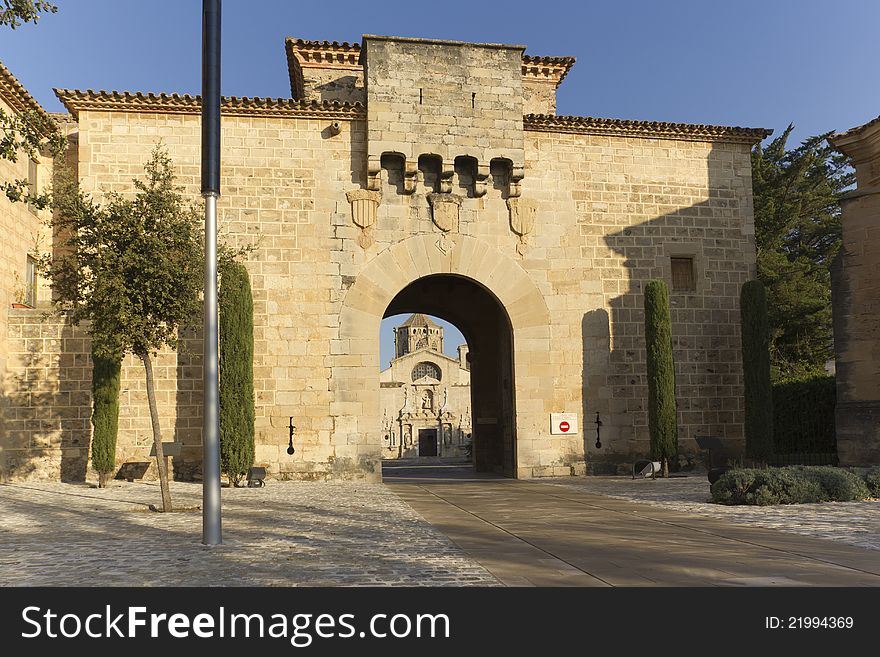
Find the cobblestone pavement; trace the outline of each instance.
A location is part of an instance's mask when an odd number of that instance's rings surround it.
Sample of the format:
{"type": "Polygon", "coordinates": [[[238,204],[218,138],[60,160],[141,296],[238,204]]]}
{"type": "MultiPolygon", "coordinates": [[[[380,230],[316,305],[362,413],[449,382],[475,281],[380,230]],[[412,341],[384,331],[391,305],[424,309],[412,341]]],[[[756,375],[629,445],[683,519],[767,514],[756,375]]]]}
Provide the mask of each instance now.
{"type": "MultiPolygon", "coordinates": [[[[107,489],[56,483],[28,483],[0,485],[0,586],[68,585],[133,586],[496,586],[501,583],[381,484],[271,482],[263,489],[223,489],[224,545],[209,548],[201,545],[201,512],[194,510],[169,514],[151,513],[146,506],[161,503],[157,484],[115,482],[107,489]]],[[[175,506],[192,508],[201,503],[201,486],[174,482],[171,487],[175,506]]]]}
{"type": "Polygon", "coordinates": [[[653,480],[624,477],[589,477],[548,479],[541,482],[629,501],[642,502],[685,513],[694,513],[730,522],[837,541],[880,551],[880,501],[850,502],[764,506],[725,506],[711,503],[708,483],[705,473],[685,477],[653,480]]]}

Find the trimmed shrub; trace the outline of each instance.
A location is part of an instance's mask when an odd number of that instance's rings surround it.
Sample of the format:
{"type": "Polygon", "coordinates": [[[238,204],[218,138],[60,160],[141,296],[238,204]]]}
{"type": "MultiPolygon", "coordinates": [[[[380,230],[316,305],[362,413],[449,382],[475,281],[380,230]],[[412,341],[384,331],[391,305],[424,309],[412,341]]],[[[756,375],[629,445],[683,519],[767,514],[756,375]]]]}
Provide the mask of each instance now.
{"type": "Polygon", "coordinates": [[[773,423],[774,413],[770,371],[771,371],[769,350],[770,338],[766,293],[764,286],[760,281],[754,280],[743,284],[740,297],[740,305],[742,330],[741,334],[745,411],[744,426],[746,445],[746,456],[756,460],[765,462],[774,454],[773,423]]]}
{"type": "Polygon", "coordinates": [[[717,503],[731,505],[764,505],[863,500],[871,495],[864,479],[849,471],[831,467],[812,467],[794,466],[785,468],[743,469],[735,470],[724,474],[711,487],[712,500],[717,503]]]}
{"type": "Polygon", "coordinates": [[[772,392],[774,415],[774,440],[777,452],[786,454],[805,453],[836,453],[835,420],[836,390],[834,377],[820,376],[801,380],[780,381],[774,384],[772,392]]]}
{"type": "Polygon", "coordinates": [[[253,374],[253,302],[248,272],[242,264],[233,262],[224,265],[218,297],[219,312],[220,420],[220,451],[221,469],[229,478],[232,485],[237,485],[253,465],[255,456],[254,435],[255,412],[253,374]]]}
{"type": "Polygon", "coordinates": [[[874,498],[880,498],[880,468],[876,468],[866,472],[864,478],[871,497],[874,498]]]}
{"type": "Polygon", "coordinates": [[[118,426],[121,361],[97,357],[93,352],[92,387],[93,404],[92,417],[93,432],[92,443],[92,464],[99,477],[98,487],[104,488],[115,470],[116,449],[118,426]]]}
{"type": "Polygon", "coordinates": [[[668,462],[677,452],[677,420],[675,390],[675,379],[668,288],[663,280],[652,280],[646,284],[644,304],[645,310],[645,332],[647,359],[649,427],[652,458],[662,462],[663,477],[668,477],[668,462]]]}

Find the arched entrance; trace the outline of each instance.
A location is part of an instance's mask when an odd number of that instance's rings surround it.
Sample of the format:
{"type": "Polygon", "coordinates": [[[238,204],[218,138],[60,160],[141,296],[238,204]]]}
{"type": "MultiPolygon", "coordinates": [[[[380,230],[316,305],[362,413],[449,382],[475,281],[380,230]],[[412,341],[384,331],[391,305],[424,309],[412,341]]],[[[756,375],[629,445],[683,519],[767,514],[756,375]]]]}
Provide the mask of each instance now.
{"type": "Polygon", "coordinates": [[[372,257],[345,290],[339,315],[338,338],[333,341],[330,359],[330,460],[338,476],[357,476],[380,481],[383,443],[382,413],[380,409],[379,336],[382,317],[415,309],[447,319],[460,327],[476,356],[471,389],[482,392],[472,398],[473,428],[483,432],[482,452],[477,461],[480,468],[496,469],[516,478],[530,478],[559,459],[560,449],[549,434],[549,411],[554,409],[554,382],[550,343],[549,312],[540,289],[521,266],[489,244],[471,236],[455,235],[439,248],[437,233],[424,233],[400,241],[372,257]]]}
{"type": "Polygon", "coordinates": [[[479,472],[495,472],[511,477],[516,476],[516,443],[514,387],[513,338],[510,321],[502,305],[487,289],[472,279],[460,275],[440,274],[421,278],[409,284],[394,297],[385,312],[385,316],[409,313],[425,313],[443,318],[455,324],[463,333],[469,346],[473,455],[474,468],[479,472]]]}

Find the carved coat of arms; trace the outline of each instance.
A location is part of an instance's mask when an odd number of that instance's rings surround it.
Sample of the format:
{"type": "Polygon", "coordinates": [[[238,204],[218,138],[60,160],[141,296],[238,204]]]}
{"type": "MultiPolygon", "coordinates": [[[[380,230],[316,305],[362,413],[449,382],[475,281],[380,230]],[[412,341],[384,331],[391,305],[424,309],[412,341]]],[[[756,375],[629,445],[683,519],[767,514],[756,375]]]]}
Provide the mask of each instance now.
{"type": "Polygon", "coordinates": [[[458,232],[459,228],[459,220],[460,208],[462,200],[460,196],[448,193],[432,193],[427,196],[432,209],[432,219],[434,223],[439,229],[445,233],[450,232],[458,232]]]}
{"type": "Polygon", "coordinates": [[[526,252],[526,237],[533,231],[537,212],[537,203],[532,199],[525,199],[521,197],[510,197],[507,200],[511,230],[519,237],[519,243],[516,249],[521,256],[526,252]]]}
{"type": "Polygon", "coordinates": [[[376,222],[377,210],[381,200],[381,193],[376,191],[361,189],[356,189],[346,193],[346,197],[351,206],[351,217],[354,224],[362,230],[358,238],[359,245],[366,250],[373,242],[371,226],[376,222]]]}

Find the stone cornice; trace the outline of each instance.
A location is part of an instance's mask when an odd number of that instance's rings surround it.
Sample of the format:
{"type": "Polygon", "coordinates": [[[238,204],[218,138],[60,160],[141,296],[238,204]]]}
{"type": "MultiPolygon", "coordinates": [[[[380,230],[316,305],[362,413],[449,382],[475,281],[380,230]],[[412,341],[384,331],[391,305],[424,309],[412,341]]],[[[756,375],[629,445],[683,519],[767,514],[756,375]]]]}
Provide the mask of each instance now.
{"type": "Polygon", "coordinates": [[[54,131],[55,124],[52,118],[43,108],[29,93],[13,74],[0,62],[0,95],[13,111],[20,114],[27,112],[35,112],[43,122],[39,127],[44,136],[54,131]]]}
{"type": "Polygon", "coordinates": [[[524,129],[531,131],[558,132],[611,136],[657,138],[677,140],[755,144],[771,134],[772,130],[760,128],[750,128],[692,124],[614,119],[574,116],[560,116],[536,114],[529,114],[524,117],[524,129]]]}
{"type": "Polygon", "coordinates": [[[359,62],[361,48],[359,43],[319,41],[311,41],[290,37],[284,39],[291,87],[292,98],[300,98],[304,97],[303,82],[303,68],[329,68],[343,70],[361,70],[363,66],[359,62]]]}
{"type": "Polygon", "coordinates": [[[842,133],[835,134],[829,137],[828,141],[833,148],[853,158],[854,162],[858,163],[874,157],[880,150],[880,115],[878,117],[860,126],[855,127],[842,133]]]}
{"type": "MultiPolygon", "coordinates": [[[[83,110],[149,113],[185,114],[201,114],[201,97],[197,95],[164,94],[105,91],[54,89],[56,95],[70,113],[75,117],[83,110]]],[[[366,118],[363,104],[332,101],[323,102],[288,99],[249,97],[222,97],[221,102],[221,113],[226,116],[245,116],[305,118],[354,119],[366,118]]]]}
{"type": "Polygon", "coordinates": [[[522,60],[522,73],[524,80],[536,80],[553,82],[557,88],[564,79],[575,63],[576,59],[573,57],[544,57],[523,55],[522,60]]]}

